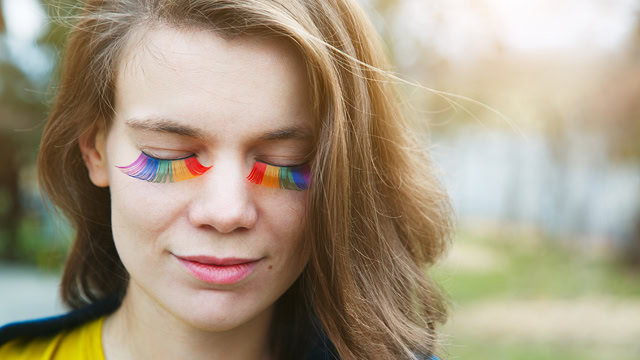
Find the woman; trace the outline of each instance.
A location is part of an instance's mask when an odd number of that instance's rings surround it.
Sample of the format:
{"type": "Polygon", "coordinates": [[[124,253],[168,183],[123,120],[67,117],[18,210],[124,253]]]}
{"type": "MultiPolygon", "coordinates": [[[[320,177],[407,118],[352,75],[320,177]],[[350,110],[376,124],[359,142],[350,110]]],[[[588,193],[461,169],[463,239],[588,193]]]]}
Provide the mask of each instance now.
{"type": "Polygon", "coordinates": [[[62,76],[41,144],[38,163],[40,186],[70,220],[77,234],[65,266],[62,282],[62,299],[74,311],[61,317],[5,327],[0,358],[39,358],[176,359],[366,359],[437,358],[436,324],[446,320],[446,303],[425,272],[444,251],[452,230],[449,200],[433,173],[432,166],[407,129],[378,36],[354,0],[251,0],[88,0],[72,27],[64,57],[62,76]]]}

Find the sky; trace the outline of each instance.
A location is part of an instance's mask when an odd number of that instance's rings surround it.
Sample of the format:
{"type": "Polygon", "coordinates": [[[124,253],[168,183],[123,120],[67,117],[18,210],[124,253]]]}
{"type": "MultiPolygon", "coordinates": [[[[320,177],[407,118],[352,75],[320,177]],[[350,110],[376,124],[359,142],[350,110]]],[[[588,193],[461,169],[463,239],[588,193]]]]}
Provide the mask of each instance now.
{"type": "Polygon", "coordinates": [[[505,52],[520,53],[541,53],[559,51],[576,51],[583,52],[616,51],[625,43],[640,11],[640,2],[636,0],[401,0],[400,5],[391,19],[391,31],[395,42],[400,43],[405,42],[408,49],[414,46],[413,37],[422,44],[432,48],[442,56],[451,60],[467,58],[471,55],[482,55],[499,47],[505,52]]]}
{"type": "Polygon", "coordinates": [[[4,15],[9,35],[15,38],[26,41],[32,41],[40,35],[45,29],[47,20],[46,15],[42,7],[37,0],[3,0],[3,5],[4,15]]]}
{"type": "Polygon", "coordinates": [[[3,13],[7,29],[7,35],[0,45],[0,51],[6,48],[7,54],[0,53],[0,59],[8,56],[17,67],[21,68],[24,73],[36,83],[46,83],[48,79],[47,75],[51,70],[54,64],[52,49],[39,47],[36,43],[36,39],[46,31],[48,22],[46,13],[40,4],[37,0],[3,0],[3,13]]]}
{"type": "MultiPolygon", "coordinates": [[[[423,0],[399,0],[399,5],[392,16],[390,25],[394,40],[401,45],[407,43],[405,47],[415,46],[414,40],[433,48],[444,57],[453,60],[466,58],[474,54],[482,54],[500,47],[503,51],[519,53],[554,51],[616,51],[627,38],[640,11],[640,2],[636,0],[423,0]]],[[[4,0],[5,16],[9,35],[17,40],[29,42],[38,37],[46,28],[46,13],[36,0],[4,0]]],[[[359,0],[370,5],[371,0],[359,0]]]]}

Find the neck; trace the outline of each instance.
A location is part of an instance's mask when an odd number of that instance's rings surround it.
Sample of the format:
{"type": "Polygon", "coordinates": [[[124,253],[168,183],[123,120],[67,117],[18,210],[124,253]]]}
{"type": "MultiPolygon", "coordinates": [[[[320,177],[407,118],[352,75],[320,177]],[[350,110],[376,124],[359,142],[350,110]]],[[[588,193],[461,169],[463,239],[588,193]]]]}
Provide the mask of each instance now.
{"type": "Polygon", "coordinates": [[[267,310],[248,323],[224,332],[213,332],[195,328],[168,311],[145,293],[141,288],[130,282],[127,294],[118,310],[105,319],[102,336],[104,353],[107,360],[122,360],[148,358],[159,359],[207,359],[242,360],[270,360],[268,337],[273,309],[267,310]]]}

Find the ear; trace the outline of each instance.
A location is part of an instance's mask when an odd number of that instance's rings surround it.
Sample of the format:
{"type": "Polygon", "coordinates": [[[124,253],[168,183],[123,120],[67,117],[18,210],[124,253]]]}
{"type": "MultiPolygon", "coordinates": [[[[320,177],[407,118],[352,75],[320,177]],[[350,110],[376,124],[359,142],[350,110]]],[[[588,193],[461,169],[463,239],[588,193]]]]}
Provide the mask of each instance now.
{"type": "Polygon", "coordinates": [[[106,155],[105,136],[104,126],[102,126],[100,121],[98,121],[95,127],[82,134],[79,139],[79,145],[83,158],[85,164],[88,170],[90,179],[94,185],[101,187],[105,187],[109,186],[108,171],[108,167],[106,155]]]}

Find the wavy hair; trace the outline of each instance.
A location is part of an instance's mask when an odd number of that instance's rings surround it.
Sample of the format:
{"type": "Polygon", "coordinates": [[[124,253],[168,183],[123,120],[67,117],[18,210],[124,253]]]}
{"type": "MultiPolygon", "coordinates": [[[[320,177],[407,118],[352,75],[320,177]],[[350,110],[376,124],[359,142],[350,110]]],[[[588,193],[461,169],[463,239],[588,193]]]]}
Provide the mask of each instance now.
{"type": "Polygon", "coordinates": [[[449,197],[440,182],[428,153],[422,148],[408,126],[399,91],[379,37],[363,11],[354,0],[88,0],[79,5],[76,13],[69,16],[71,26],[62,62],[62,70],[55,98],[43,135],[38,160],[40,188],[68,218],[76,235],[65,265],[61,287],[63,301],[71,308],[79,308],[111,294],[125,295],[129,276],[118,256],[112,237],[109,189],[92,185],[77,142],[81,135],[94,132],[100,120],[108,126],[113,115],[115,71],[121,56],[134,31],[160,24],[181,28],[207,29],[228,39],[238,36],[282,36],[298,49],[306,64],[315,119],[315,147],[306,234],[310,260],[300,277],[277,302],[272,335],[273,350],[279,359],[297,359],[307,348],[315,327],[320,326],[343,360],[417,358],[417,354],[440,354],[435,326],[447,319],[447,301],[427,271],[445,251],[453,233],[454,216],[449,197]]]}

